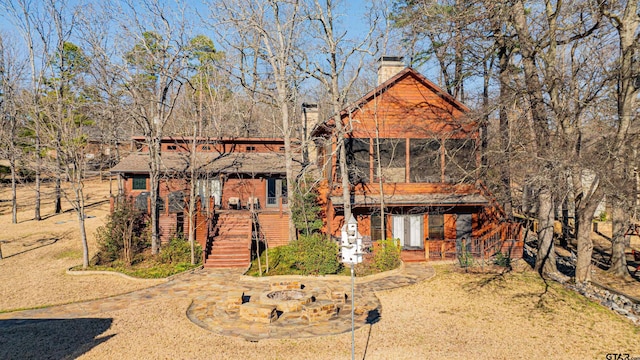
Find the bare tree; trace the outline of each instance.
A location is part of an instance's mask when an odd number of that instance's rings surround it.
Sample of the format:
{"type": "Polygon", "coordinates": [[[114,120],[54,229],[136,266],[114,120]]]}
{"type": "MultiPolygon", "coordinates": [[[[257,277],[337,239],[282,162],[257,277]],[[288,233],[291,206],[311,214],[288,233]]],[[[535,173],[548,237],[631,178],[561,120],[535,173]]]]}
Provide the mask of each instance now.
{"type": "Polygon", "coordinates": [[[616,94],[617,102],[617,130],[612,150],[614,155],[612,173],[614,180],[614,185],[619,191],[608,198],[612,203],[613,230],[611,271],[616,275],[622,277],[629,277],[625,254],[625,242],[624,235],[629,225],[631,211],[629,211],[636,195],[629,190],[634,188],[630,169],[632,164],[629,158],[630,151],[630,130],[638,118],[637,107],[638,102],[637,98],[640,89],[638,79],[640,75],[638,68],[640,48],[640,14],[638,14],[638,2],[633,0],[615,2],[604,1],[600,3],[602,12],[611,22],[616,30],[618,36],[619,58],[616,78],[617,82],[616,94]]]}
{"type": "Polygon", "coordinates": [[[87,236],[85,226],[85,198],[84,193],[85,149],[87,142],[84,127],[90,122],[83,113],[82,105],[84,101],[84,75],[88,68],[89,61],[80,47],[66,40],[71,36],[73,20],[73,8],[68,8],[65,2],[51,1],[46,4],[45,8],[54,28],[52,36],[55,40],[55,46],[51,46],[52,52],[43,71],[46,81],[42,82],[47,86],[37,90],[43,92],[39,103],[41,111],[38,118],[42,122],[40,126],[42,138],[55,150],[56,164],[56,212],[61,208],[58,197],[64,196],[72,206],[77,214],[83,254],[83,269],[89,266],[89,258],[87,236]],[[63,192],[61,180],[62,172],[64,172],[72,193],[63,192]]]}
{"type": "MultiPolygon", "coordinates": [[[[561,196],[557,189],[562,187],[564,170],[568,163],[562,161],[561,155],[573,161],[577,160],[580,138],[578,131],[582,112],[593,99],[598,90],[590,93],[580,101],[572,102],[574,111],[567,111],[568,104],[563,99],[562,85],[565,69],[563,62],[565,52],[579,46],[579,41],[592,35],[600,27],[599,17],[590,18],[584,8],[577,3],[572,6],[562,3],[553,4],[546,2],[535,7],[536,11],[532,13],[526,10],[522,1],[517,1],[512,8],[512,21],[519,42],[524,88],[531,118],[531,135],[534,140],[535,168],[537,173],[539,230],[538,237],[538,251],[535,268],[541,273],[556,273],[556,256],[554,246],[553,232],[556,199],[561,196]],[[533,25],[534,21],[543,25],[542,30],[533,25]],[[583,16],[573,17],[574,12],[583,16]],[[562,144],[566,144],[573,145],[568,148],[562,144]],[[576,22],[577,17],[583,21],[576,22]]],[[[586,267],[581,271],[587,271],[591,260],[591,240],[589,236],[578,240],[578,254],[585,261],[586,267]]],[[[588,213],[597,201],[590,198],[595,192],[581,192],[581,203],[577,210],[586,213],[582,217],[589,217],[588,213]]],[[[576,86],[582,85],[573,78],[570,82],[572,95],[576,95],[576,86]]],[[[581,170],[574,168],[574,181],[581,181],[581,170]]]]}
{"type": "Polygon", "coordinates": [[[48,23],[39,2],[28,0],[3,0],[1,3],[10,19],[19,30],[26,44],[28,53],[30,72],[30,91],[29,110],[33,132],[34,144],[32,152],[35,160],[34,170],[35,182],[34,220],[42,220],[41,211],[41,191],[42,151],[40,121],[39,117],[40,111],[40,96],[39,92],[43,79],[43,72],[49,60],[48,53],[48,36],[50,31],[48,23]]]}
{"type": "Polygon", "coordinates": [[[305,60],[302,64],[303,70],[321,83],[329,98],[329,104],[335,128],[336,151],[338,155],[338,165],[340,170],[345,222],[351,217],[351,185],[349,179],[349,170],[347,166],[347,153],[345,143],[345,138],[349,131],[351,125],[343,123],[341,111],[347,104],[348,97],[363,68],[365,57],[375,50],[376,39],[375,35],[378,30],[379,14],[371,10],[370,28],[367,33],[350,39],[345,31],[338,26],[340,18],[340,3],[332,0],[313,0],[306,9],[310,32],[309,37],[316,37],[316,43],[311,42],[311,46],[317,45],[305,52],[305,60]]]}
{"type": "MultiPolygon", "coordinates": [[[[229,1],[209,2],[212,10],[211,16],[215,21],[214,28],[221,32],[227,31],[231,34],[221,36],[229,47],[239,54],[239,77],[242,84],[252,97],[263,99],[277,110],[281,133],[284,140],[287,187],[288,191],[295,189],[296,174],[294,173],[292,139],[295,127],[291,109],[295,99],[300,76],[294,66],[294,59],[298,54],[302,22],[301,5],[299,0],[287,1],[268,0],[270,1],[229,1]]],[[[289,239],[296,239],[295,224],[289,218],[289,239]]]]}
{"type": "Polygon", "coordinates": [[[172,11],[158,0],[148,0],[141,2],[125,1],[123,8],[117,9],[124,19],[120,24],[127,41],[134,44],[122,56],[125,61],[120,70],[123,77],[122,84],[129,100],[128,108],[132,117],[142,132],[149,150],[151,215],[151,231],[152,253],[156,254],[160,251],[158,217],[158,202],[162,160],[160,142],[163,135],[164,127],[171,118],[180,94],[186,81],[188,36],[187,21],[183,9],[172,11]]]}
{"type": "Polygon", "coordinates": [[[0,34],[0,114],[1,118],[0,137],[2,144],[0,148],[0,153],[2,157],[8,159],[11,174],[12,212],[12,223],[17,223],[17,194],[16,190],[17,182],[17,163],[20,157],[20,150],[18,142],[18,135],[20,128],[19,120],[22,116],[19,105],[20,80],[23,74],[25,64],[19,59],[16,52],[11,50],[16,47],[2,34],[0,34]]]}

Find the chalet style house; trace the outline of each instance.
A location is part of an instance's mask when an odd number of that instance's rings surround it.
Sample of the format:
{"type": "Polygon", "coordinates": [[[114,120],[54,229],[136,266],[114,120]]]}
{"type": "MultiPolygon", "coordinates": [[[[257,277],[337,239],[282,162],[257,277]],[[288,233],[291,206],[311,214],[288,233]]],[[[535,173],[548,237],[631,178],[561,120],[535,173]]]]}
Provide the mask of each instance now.
{"type": "MultiPolygon", "coordinates": [[[[400,58],[383,57],[380,62],[378,86],[339,113],[345,132],[351,210],[367,245],[375,250],[377,240],[389,237],[398,238],[402,245],[402,256],[405,261],[454,258],[463,250],[475,255],[492,255],[499,251],[509,252],[512,257],[521,257],[523,245],[519,225],[509,222],[499,206],[478,179],[479,151],[479,127],[466,118],[467,108],[412,68],[405,67],[400,58]]],[[[198,198],[196,218],[196,238],[204,250],[205,267],[248,267],[256,238],[272,247],[287,244],[289,215],[284,160],[284,140],[280,138],[196,138],[196,153],[192,156],[193,139],[165,137],[161,143],[163,173],[160,189],[160,240],[166,243],[177,231],[187,235],[189,225],[184,204],[190,193],[190,170],[195,167],[198,174],[195,186],[198,198]]],[[[344,224],[344,202],[337,156],[335,118],[317,121],[317,106],[304,104],[303,109],[303,127],[302,144],[296,142],[299,155],[296,174],[302,171],[302,156],[308,158],[318,179],[325,232],[337,239],[344,224]]],[[[149,209],[149,175],[148,154],[142,136],[133,139],[139,150],[125,158],[110,171],[119,177],[121,195],[132,197],[141,209],[149,209]]]]}
{"type": "MultiPolygon", "coordinates": [[[[343,110],[340,115],[345,134],[351,208],[361,235],[372,242],[389,237],[399,239],[402,245],[402,256],[405,261],[430,259],[455,258],[463,249],[476,255],[508,251],[515,257],[522,257],[522,244],[519,225],[508,222],[500,207],[477,179],[479,160],[479,126],[465,117],[467,107],[452,97],[412,68],[405,67],[400,58],[383,57],[379,65],[378,86],[343,110]],[[384,207],[384,223],[381,217],[381,201],[384,207]]],[[[316,139],[317,163],[322,170],[323,183],[321,189],[324,206],[326,232],[338,237],[344,221],[344,200],[337,160],[336,125],[332,117],[318,124],[312,129],[311,138],[316,139]]]]}

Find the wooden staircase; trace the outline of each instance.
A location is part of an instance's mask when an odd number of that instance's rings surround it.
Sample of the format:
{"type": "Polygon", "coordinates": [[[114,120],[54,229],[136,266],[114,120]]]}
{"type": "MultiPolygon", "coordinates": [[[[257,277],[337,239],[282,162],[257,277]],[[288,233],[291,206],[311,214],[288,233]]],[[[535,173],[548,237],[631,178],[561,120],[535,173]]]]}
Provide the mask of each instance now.
{"type": "Polygon", "coordinates": [[[250,212],[246,211],[234,211],[219,214],[211,243],[207,248],[204,263],[204,268],[245,268],[250,265],[251,253],[252,220],[250,212]]]}

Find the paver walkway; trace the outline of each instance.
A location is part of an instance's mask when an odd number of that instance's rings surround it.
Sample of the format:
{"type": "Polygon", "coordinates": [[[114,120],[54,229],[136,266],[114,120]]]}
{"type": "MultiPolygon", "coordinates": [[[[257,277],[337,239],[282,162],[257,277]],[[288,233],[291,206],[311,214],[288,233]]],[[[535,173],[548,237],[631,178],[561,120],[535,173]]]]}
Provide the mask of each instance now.
{"type": "MultiPolygon", "coordinates": [[[[177,277],[164,284],[126,294],[103,299],[37,309],[0,314],[0,319],[13,319],[12,323],[19,323],[21,319],[55,318],[60,319],[91,317],[106,312],[141,306],[166,298],[185,297],[192,299],[192,303],[187,312],[187,316],[196,324],[215,333],[232,336],[239,336],[249,340],[257,340],[269,338],[290,338],[309,337],[335,334],[349,331],[351,327],[351,307],[350,300],[331,299],[329,294],[339,292],[351,296],[350,278],[343,276],[311,277],[296,276],[253,278],[242,276],[238,270],[217,269],[204,269],[177,277]],[[237,309],[229,311],[228,302],[230,294],[243,294],[245,302],[256,302],[259,297],[271,290],[271,284],[278,281],[283,282],[295,281],[305,286],[303,291],[309,291],[320,300],[337,302],[339,310],[336,315],[327,320],[322,320],[311,323],[301,315],[301,312],[281,313],[277,320],[269,324],[249,321],[239,316],[237,309]]],[[[375,292],[409,285],[429,279],[435,275],[434,269],[423,263],[406,264],[400,269],[370,277],[356,278],[355,297],[356,328],[376,322],[382,312],[380,304],[375,292]]]]}

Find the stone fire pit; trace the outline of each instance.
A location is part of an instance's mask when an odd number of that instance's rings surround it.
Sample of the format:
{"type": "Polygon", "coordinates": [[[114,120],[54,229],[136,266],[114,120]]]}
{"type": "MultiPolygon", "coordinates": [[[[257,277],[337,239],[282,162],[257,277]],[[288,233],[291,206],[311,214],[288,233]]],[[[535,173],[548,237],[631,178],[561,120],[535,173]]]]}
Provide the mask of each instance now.
{"type": "Polygon", "coordinates": [[[315,298],[311,295],[302,290],[276,290],[261,295],[259,301],[261,304],[270,305],[274,305],[278,311],[281,311],[285,313],[302,311],[303,306],[315,301],[315,298]]]}

